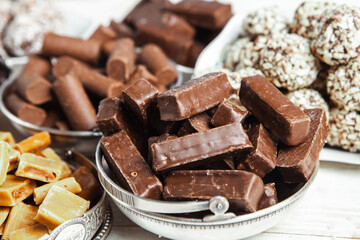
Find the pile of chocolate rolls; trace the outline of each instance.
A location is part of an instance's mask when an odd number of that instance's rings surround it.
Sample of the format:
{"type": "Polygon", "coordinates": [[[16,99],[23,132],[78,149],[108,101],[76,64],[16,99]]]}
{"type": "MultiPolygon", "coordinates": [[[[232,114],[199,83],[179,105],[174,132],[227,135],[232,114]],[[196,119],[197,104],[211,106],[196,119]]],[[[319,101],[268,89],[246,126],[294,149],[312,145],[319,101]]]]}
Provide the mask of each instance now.
{"type": "Polygon", "coordinates": [[[148,43],[155,43],[159,45],[172,60],[179,64],[191,67],[195,65],[196,60],[204,47],[212,41],[220,32],[227,22],[232,16],[231,4],[223,4],[216,1],[192,0],[182,0],[175,4],[170,3],[168,0],[143,0],[127,15],[123,22],[111,22],[110,27],[120,34],[124,36],[133,38],[137,45],[141,46],[148,43]]]}
{"type": "Polygon", "coordinates": [[[225,73],[214,72],[189,81],[180,86],[161,93],[144,79],[140,79],[131,86],[123,91],[121,98],[108,98],[101,101],[96,121],[104,136],[101,140],[101,148],[105,158],[120,186],[139,196],[152,199],[175,200],[205,200],[218,195],[225,197],[229,200],[231,208],[239,212],[253,212],[276,204],[279,196],[284,195],[281,191],[289,186],[306,182],[311,176],[329,131],[325,112],[321,109],[311,109],[303,111],[292,103],[267,79],[259,75],[243,78],[239,96],[234,97],[232,88],[225,73]]]}
{"type": "Polygon", "coordinates": [[[156,89],[160,92],[166,91],[169,85],[176,81],[178,75],[170,61],[160,47],[154,44],[147,44],[141,48],[136,48],[133,40],[129,38],[122,38],[105,28],[100,26],[88,40],[67,37],[49,33],[45,34],[41,55],[34,55],[30,57],[29,62],[14,83],[11,90],[4,98],[5,104],[10,111],[21,119],[36,125],[51,128],[56,128],[62,130],[90,131],[96,129],[96,110],[99,102],[103,99],[109,97],[122,97],[122,91],[140,78],[144,78],[156,89]],[[104,40],[116,39],[111,47],[103,48],[104,40]]]}

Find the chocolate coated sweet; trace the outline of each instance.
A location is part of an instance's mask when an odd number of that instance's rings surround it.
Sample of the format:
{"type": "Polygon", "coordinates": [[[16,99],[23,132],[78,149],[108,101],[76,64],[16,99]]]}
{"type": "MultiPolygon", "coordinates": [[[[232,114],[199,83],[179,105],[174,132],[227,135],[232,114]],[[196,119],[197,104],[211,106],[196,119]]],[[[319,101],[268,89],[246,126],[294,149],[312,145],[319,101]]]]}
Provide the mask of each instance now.
{"type": "Polygon", "coordinates": [[[279,139],[284,143],[288,145],[296,145],[304,141],[309,132],[310,119],[301,109],[296,106],[271,83],[264,77],[258,75],[244,78],[243,77],[240,92],[240,99],[242,104],[262,123],[279,139]]]}
{"type": "Polygon", "coordinates": [[[128,81],[134,65],[135,61],[136,55],[134,51],[134,41],[129,38],[125,38],[118,40],[112,51],[111,55],[109,57],[106,67],[106,71],[109,77],[124,82],[128,81]]]}
{"type": "MultiPolygon", "coordinates": [[[[243,155],[239,160],[245,165],[247,170],[253,172],[258,175],[262,178],[268,173],[275,168],[275,163],[277,155],[277,146],[276,142],[272,139],[270,135],[261,123],[257,122],[253,122],[248,124],[244,127],[253,146],[249,153],[243,155]]],[[[240,166],[241,169],[244,166],[240,166]]]]}
{"type": "Polygon", "coordinates": [[[216,111],[211,120],[211,124],[215,126],[220,126],[236,122],[243,122],[243,121],[248,115],[249,114],[247,110],[243,107],[238,104],[236,104],[233,100],[227,99],[220,104],[216,111]]]}
{"type": "Polygon", "coordinates": [[[75,130],[86,131],[91,130],[96,127],[96,115],[95,110],[90,101],[80,81],[75,75],[71,74],[66,75],[58,78],[53,84],[53,89],[60,104],[71,126],[75,130]]]}
{"type": "Polygon", "coordinates": [[[264,185],[264,192],[260,200],[259,201],[257,210],[260,210],[269,207],[278,203],[277,192],[275,187],[275,183],[269,183],[264,185]]]}
{"type": "Polygon", "coordinates": [[[166,133],[160,136],[154,136],[149,138],[148,141],[148,148],[149,152],[148,153],[148,157],[147,162],[150,167],[152,164],[152,150],[151,146],[153,143],[157,143],[161,142],[178,138],[177,136],[172,134],[166,133]]]}
{"type": "Polygon", "coordinates": [[[52,90],[52,86],[50,82],[45,78],[39,74],[33,73],[27,72],[29,73],[23,74],[16,80],[16,87],[18,94],[29,102],[35,105],[40,105],[49,102],[53,100],[52,90]]]}
{"type": "Polygon", "coordinates": [[[52,33],[47,33],[44,37],[43,45],[42,47],[41,54],[47,56],[60,56],[64,55],[73,57],[82,61],[94,64],[97,63],[101,48],[101,43],[97,41],[85,40],[57,35],[52,33]]]}
{"type": "Polygon", "coordinates": [[[154,199],[160,199],[163,188],[162,184],[157,177],[153,174],[151,170],[128,136],[125,131],[121,131],[118,133],[101,139],[101,148],[105,156],[106,160],[122,186],[129,191],[130,191],[139,196],[154,199]]]}
{"type": "Polygon", "coordinates": [[[165,133],[176,133],[182,125],[183,123],[183,121],[162,121],[161,118],[160,113],[158,108],[155,108],[152,114],[151,115],[150,121],[151,125],[156,131],[159,134],[157,135],[161,135],[165,133]]]}
{"type": "Polygon", "coordinates": [[[220,72],[203,75],[203,76],[189,81],[180,86],[174,88],[163,93],[158,96],[158,106],[160,110],[162,120],[169,121],[176,121],[188,118],[211,108],[217,105],[232,94],[233,89],[228,81],[226,74],[221,72],[220,72]]]}
{"type": "Polygon", "coordinates": [[[36,55],[31,55],[28,62],[25,66],[22,72],[22,74],[33,73],[35,73],[43,77],[45,77],[49,74],[51,66],[50,67],[50,62],[46,59],[43,58],[36,55]]]}
{"type": "Polygon", "coordinates": [[[158,79],[160,83],[166,86],[170,84],[175,81],[177,77],[177,73],[174,67],[171,63],[168,58],[162,50],[157,45],[153,44],[146,44],[148,45],[143,46],[140,56],[140,61],[144,63],[149,69],[158,79]]]}
{"type": "Polygon", "coordinates": [[[132,85],[124,90],[123,91],[123,99],[125,104],[132,113],[145,125],[148,123],[148,120],[152,111],[156,105],[156,98],[158,94],[157,90],[154,86],[144,79],[139,79],[132,85]]]}
{"type": "Polygon", "coordinates": [[[15,94],[11,93],[5,97],[5,103],[11,112],[17,116],[22,120],[36,125],[42,125],[46,118],[46,112],[41,108],[28,103],[24,101],[15,94]]]}
{"type": "Polygon", "coordinates": [[[176,4],[172,5],[166,5],[166,9],[171,11],[185,18],[192,25],[209,29],[219,29],[224,27],[227,22],[232,16],[231,5],[227,4],[222,4],[216,1],[189,0],[183,0],[176,4]]]}
{"type": "Polygon", "coordinates": [[[152,145],[153,159],[153,168],[156,172],[163,171],[167,171],[176,168],[183,168],[189,165],[200,165],[213,160],[219,160],[231,154],[237,154],[242,150],[246,150],[252,147],[252,145],[242,127],[241,123],[235,123],[201,132],[188,135],[172,140],[156,143],[152,145]]]}
{"type": "Polygon", "coordinates": [[[310,130],[308,135],[304,142],[296,146],[289,146],[281,145],[279,151],[278,156],[276,160],[276,165],[280,172],[285,182],[296,183],[296,182],[307,181],[310,177],[314,169],[319,158],[319,154],[325,143],[328,134],[330,129],[327,120],[326,115],[324,110],[320,109],[308,109],[304,111],[311,119],[310,130]]]}
{"type": "Polygon", "coordinates": [[[134,36],[134,32],[127,24],[119,22],[119,23],[112,20],[110,23],[110,27],[114,30],[118,38],[124,37],[128,37],[132,38],[134,36]]]}
{"type": "Polygon", "coordinates": [[[107,41],[115,38],[116,36],[117,38],[117,33],[110,27],[105,27],[107,26],[100,25],[90,37],[89,40],[93,40],[98,41],[102,44],[107,41]]]}
{"type": "Polygon", "coordinates": [[[159,86],[159,80],[150,72],[149,71],[146,66],[139,64],[136,69],[134,73],[131,76],[129,83],[131,84],[133,83],[141,78],[143,78],[152,84],[157,87],[159,86]]]}
{"type": "Polygon", "coordinates": [[[197,132],[202,132],[210,129],[211,128],[210,123],[210,117],[205,112],[201,112],[203,113],[198,114],[187,119],[182,126],[178,132],[178,136],[182,136],[197,132]]]}
{"type": "Polygon", "coordinates": [[[165,179],[163,197],[166,200],[208,200],[215,196],[224,196],[229,202],[231,207],[248,212],[255,212],[257,209],[258,203],[264,192],[264,186],[260,177],[252,173],[240,170],[183,170],[170,173],[165,179]]]}

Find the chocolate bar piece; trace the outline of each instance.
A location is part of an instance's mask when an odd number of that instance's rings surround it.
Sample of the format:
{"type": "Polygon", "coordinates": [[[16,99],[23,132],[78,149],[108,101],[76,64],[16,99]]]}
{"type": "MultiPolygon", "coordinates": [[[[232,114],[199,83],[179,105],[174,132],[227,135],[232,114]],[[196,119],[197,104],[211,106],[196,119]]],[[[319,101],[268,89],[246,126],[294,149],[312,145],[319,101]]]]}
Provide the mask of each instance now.
{"type": "Polygon", "coordinates": [[[210,129],[210,117],[204,112],[199,114],[198,114],[189,118],[186,120],[185,121],[183,125],[178,132],[178,136],[182,136],[197,132],[203,132],[210,129]]]}
{"type": "Polygon", "coordinates": [[[127,24],[120,22],[116,22],[112,20],[110,23],[110,26],[116,34],[118,38],[129,37],[129,38],[133,38],[134,36],[134,32],[127,24]]]}
{"type": "Polygon", "coordinates": [[[157,143],[161,142],[178,138],[177,136],[172,134],[166,133],[162,134],[164,135],[158,136],[154,136],[149,138],[148,141],[148,157],[147,162],[149,166],[152,166],[152,150],[151,146],[153,143],[157,143]]]}
{"type": "Polygon", "coordinates": [[[75,58],[89,63],[95,64],[97,63],[101,48],[101,43],[97,41],[88,41],[76,38],[67,37],[54,34],[54,33],[45,33],[41,54],[47,56],[64,56],[62,55],[70,56],[75,58]]]}
{"type": "Polygon", "coordinates": [[[125,131],[121,131],[118,133],[101,139],[101,148],[111,169],[116,175],[118,180],[123,187],[137,195],[142,197],[154,199],[160,199],[163,188],[162,184],[158,178],[154,175],[149,167],[128,136],[125,131]]]}
{"type": "Polygon", "coordinates": [[[176,133],[182,125],[183,123],[183,121],[162,121],[161,118],[160,113],[158,108],[155,108],[154,112],[152,113],[150,121],[152,126],[156,131],[159,135],[161,135],[165,133],[176,133]]]}
{"type": "Polygon", "coordinates": [[[106,67],[106,71],[109,77],[124,82],[128,81],[135,62],[136,55],[134,51],[134,41],[129,38],[124,38],[119,40],[118,40],[112,51],[111,55],[109,57],[106,67]]]}
{"type": "Polygon", "coordinates": [[[43,77],[45,77],[50,73],[50,69],[51,67],[50,62],[46,59],[43,58],[36,55],[31,55],[28,62],[25,66],[22,72],[22,74],[29,74],[27,73],[37,74],[43,77]]]}
{"type": "Polygon", "coordinates": [[[41,108],[28,103],[24,101],[14,93],[11,93],[5,97],[5,103],[7,107],[8,107],[10,111],[22,120],[36,125],[42,125],[46,118],[46,112],[41,108]]]}
{"type": "Polygon", "coordinates": [[[187,165],[200,165],[215,159],[218,160],[227,156],[230,154],[236,154],[242,150],[246,150],[252,147],[252,145],[242,127],[241,123],[234,123],[202,132],[184,136],[176,139],[153,144],[152,147],[153,157],[153,168],[156,172],[163,171],[167,171],[176,168],[184,167],[187,165]]]}
{"type": "Polygon", "coordinates": [[[281,145],[279,151],[278,156],[276,160],[276,165],[280,172],[285,182],[294,183],[303,181],[307,181],[310,177],[316,165],[320,152],[324,145],[328,134],[330,129],[327,120],[324,110],[320,109],[308,109],[304,111],[309,117],[311,119],[310,130],[308,135],[304,142],[296,146],[289,146],[281,145]]]}
{"type": "Polygon", "coordinates": [[[154,44],[148,44],[144,46],[143,47],[140,55],[140,59],[158,79],[160,83],[166,86],[172,83],[176,80],[177,76],[177,73],[174,67],[171,63],[168,58],[162,50],[161,48],[154,44]]]}
{"type": "MultiPolygon", "coordinates": [[[[206,169],[223,170],[236,170],[236,163],[235,158],[234,156],[230,156],[223,159],[222,160],[209,162],[204,165],[206,169]]],[[[244,169],[240,169],[238,170],[242,170],[244,169]]]]}
{"type": "Polygon", "coordinates": [[[241,163],[245,165],[247,170],[253,172],[263,178],[264,176],[275,168],[275,163],[277,155],[277,146],[276,142],[272,139],[270,135],[261,123],[253,122],[246,125],[245,126],[246,131],[251,142],[253,146],[249,153],[243,155],[240,159],[241,163]]]}
{"type": "Polygon", "coordinates": [[[28,73],[26,74],[22,74],[16,81],[16,87],[18,94],[28,101],[29,102],[35,105],[40,105],[49,102],[53,100],[52,90],[52,86],[50,82],[45,78],[40,75],[33,73],[28,73]]]}
{"type": "Polygon", "coordinates": [[[216,1],[189,0],[183,0],[176,4],[172,5],[170,4],[166,5],[166,9],[183,17],[192,25],[209,29],[219,29],[224,27],[229,19],[232,17],[231,4],[222,4],[216,1]]]}
{"type": "Polygon", "coordinates": [[[210,199],[215,196],[223,196],[230,202],[231,207],[248,212],[255,212],[257,209],[258,203],[264,192],[264,186],[261,178],[254,174],[249,172],[238,170],[184,170],[171,172],[165,179],[163,197],[166,200],[205,200],[210,199]]]}
{"type": "Polygon", "coordinates": [[[70,123],[71,127],[75,130],[83,131],[87,131],[91,130],[96,127],[96,115],[95,110],[88,97],[80,81],[74,74],[68,74],[64,76],[57,79],[53,84],[53,89],[60,104],[70,123]]]}
{"type": "Polygon", "coordinates": [[[89,40],[99,41],[102,44],[107,41],[113,39],[117,37],[117,34],[112,28],[101,25],[100,25],[90,37],[89,40]]]}
{"type": "Polygon", "coordinates": [[[225,73],[218,72],[204,75],[203,76],[189,81],[180,86],[163,93],[158,96],[158,105],[161,115],[161,120],[170,121],[175,121],[185,119],[209,109],[217,105],[232,94],[232,88],[225,73]]]}
{"type": "Polygon", "coordinates": [[[242,104],[262,123],[279,139],[284,143],[288,145],[296,145],[303,142],[306,138],[309,132],[310,120],[308,116],[296,106],[284,95],[269,81],[264,77],[257,75],[258,76],[247,77],[242,79],[241,87],[239,96],[242,104]]]}
{"type": "Polygon", "coordinates": [[[123,99],[125,104],[132,113],[134,113],[137,118],[145,125],[147,125],[149,116],[156,105],[156,98],[158,94],[157,90],[154,86],[144,79],[139,79],[132,85],[124,90],[123,91],[123,99]]]}
{"type": "Polygon", "coordinates": [[[80,81],[83,85],[85,89],[93,93],[101,98],[112,97],[117,97],[121,96],[122,90],[125,89],[125,85],[122,83],[111,78],[105,76],[91,68],[85,64],[72,58],[67,56],[59,57],[53,68],[53,74],[58,78],[67,74],[72,73],[77,76],[80,81]]]}
{"type": "Polygon", "coordinates": [[[80,185],[81,187],[81,192],[77,195],[83,198],[92,202],[95,202],[100,196],[101,190],[100,192],[101,187],[97,179],[93,174],[87,167],[83,166],[81,166],[72,175],[75,179],[80,185]]]}
{"type": "Polygon", "coordinates": [[[220,126],[236,122],[243,122],[243,120],[247,117],[249,113],[248,112],[244,107],[240,105],[235,103],[232,99],[227,99],[220,104],[216,111],[211,120],[211,124],[215,126],[220,126]]]}
{"type": "Polygon", "coordinates": [[[260,210],[269,207],[278,203],[277,192],[276,193],[275,183],[269,183],[264,185],[264,192],[258,204],[258,206],[257,210],[260,210]]]}
{"type": "Polygon", "coordinates": [[[140,65],[142,64],[138,65],[135,71],[131,76],[129,83],[131,84],[135,82],[141,78],[143,78],[155,86],[158,86],[159,84],[159,80],[150,72],[148,70],[145,65],[140,65]]]}

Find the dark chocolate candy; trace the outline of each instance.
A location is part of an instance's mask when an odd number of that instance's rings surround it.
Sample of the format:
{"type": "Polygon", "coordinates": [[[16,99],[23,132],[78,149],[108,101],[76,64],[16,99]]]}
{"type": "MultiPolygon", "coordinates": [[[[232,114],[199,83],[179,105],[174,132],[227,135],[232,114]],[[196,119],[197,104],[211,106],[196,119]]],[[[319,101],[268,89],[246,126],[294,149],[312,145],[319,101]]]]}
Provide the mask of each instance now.
{"type": "Polygon", "coordinates": [[[131,73],[135,64],[136,55],[134,51],[134,41],[129,38],[123,38],[118,40],[112,51],[111,55],[110,55],[106,66],[106,70],[109,77],[124,82],[128,81],[131,73]]]}
{"type": "MultiPolygon", "coordinates": [[[[229,170],[236,170],[236,164],[234,156],[230,156],[218,161],[213,161],[209,162],[204,165],[206,169],[229,170]]],[[[244,169],[240,169],[238,170],[242,170],[244,169]]]]}
{"type": "Polygon", "coordinates": [[[239,168],[243,168],[242,164],[244,164],[249,171],[253,172],[258,175],[262,178],[268,173],[275,168],[275,163],[277,155],[277,145],[270,135],[261,123],[253,122],[245,125],[245,129],[251,142],[253,146],[249,153],[245,154],[239,159],[241,163],[239,168]]]}
{"type": "Polygon", "coordinates": [[[14,93],[11,93],[5,97],[5,104],[11,112],[17,116],[22,120],[39,126],[43,124],[46,118],[46,112],[41,108],[28,103],[24,101],[14,93]]]}
{"type": "Polygon", "coordinates": [[[16,81],[16,87],[18,94],[29,102],[35,105],[40,105],[49,102],[53,100],[52,90],[52,86],[50,82],[45,78],[39,74],[27,72],[25,75],[25,73],[20,76],[16,81]]]}
{"type": "Polygon", "coordinates": [[[276,193],[275,183],[269,183],[264,185],[264,192],[260,200],[259,201],[257,210],[260,210],[269,207],[278,203],[277,192],[276,193]]]}
{"type": "Polygon", "coordinates": [[[249,172],[238,170],[183,170],[171,172],[165,179],[163,197],[166,200],[208,200],[215,196],[223,196],[230,202],[231,207],[248,212],[255,212],[257,209],[258,203],[264,192],[264,186],[261,178],[254,174],[249,172]]]}
{"type": "Polygon", "coordinates": [[[162,120],[169,121],[175,121],[185,119],[209,109],[217,105],[232,94],[233,90],[229,82],[225,73],[218,72],[204,75],[203,76],[186,82],[180,86],[158,95],[158,106],[160,110],[162,120]]]}
{"type": "Polygon", "coordinates": [[[231,5],[229,4],[222,4],[216,1],[189,0],[183,0],[176,4],[172,5],[167,5],[166,9],[171,11],[185,18],[192,25],[209,29],[219,29],[224,27],[227,22],[232,16],[231,5]]]}
{"type": "Polygon", "coordinates": [[[186,119],[184,123],[178,132],[178,136],[182,136],[197,132],[202,132],[210,129],[210,117],[206,114],[208,113],[203,112],[203,113],[198,114],[187,119],[186,119]]]}
{"type": "Polygon", "coordinates": [[[144,79],[139,79],[132,85],[124,90],[123,91],[123,99],[125,104],[132,113],[145,125],[147,125],[149,117],[152,111],[156,105],[156,98],[158,94],[157,90],[154,86],[144,79]]]}
{"type": "Polygon", "coordinates": [[[113,135],[105,137],[101,139],[101,148],[111,169],[115,174],[121,186],[139,196],[154,199],[160,199],[163,188],[162,184],[158,178],[154,175],[149,167],[128,136],[125,131],[121,131],[113,135]]]}
{"type": "Polygon", "coordinates": [[[100,196],[101,188],[100,184],[97,179],[97,177],[95,177],[91,171],[91,170],[84,166],[80,166],[72,175],[75,179],[80,185],[81,187],[81,192],[77,195],[83,198],[92,202],[97,200],[100,196]]]}
{"type": "Polygon", "coordinates": [[[156,143],[152,145],[153,159],[153,168],[156,172],[163,171],[167,171],[176,168],[183,168],[189,165],[201,165],[212,160],[219,160],[232,154],[236,154],[242,150],[247,150],[252,147],[252,145],[247,136],[240,123],[235,123],[201,132],[188,135],[172,140],[156,143]]]}
{"type": "Polygon", "coordinates": [[[154,136],[149,138],[148,141],[148,149],[149,149],[147,162],[149,166],[152,166],[152,150],[151,146],[153,143],[157,143],[161,142],[178,138],[177,136],[172,134],[166,133],[160,136],[154,136]]]}
{"type": "Polygon", "coordinates": [[[220,126],[236,122],[243,122],[243,121],[248,115],[248,111],[243,107],[238,104],[236,104],[233,100],[227,99],[220,104],[216,111],[211,120],[211,124],[215,126],[220,126]]]}
{"type": "Polygon", "coordinates": [[[144,46],[143,47],[140,56],[140,61],[144,63],[152,73],[156,76],[159,81],[159,83],[166,86],[172,83],[176,80],[177,76],[177,73],[174,67],[171,63],[166,55],[161,49],[161,48],[154,44],[148,44],[144,46]]]}
{"type": "Polygon", "coordinates": [[[240,90],[240,99],[242,104],[279,139],[284,143],[288,145],[296,145],[304,141],[309,132],[310,119],[301,109],[296,106],[284,95],[269,81],[265,77],[257,75],[255,76],[243,78],[240,90]]]}
{"type": "Polygon", "coordinates": [[[165,133],[176,133],[182,125],[183,123],[183,121],[162,121],[160,117],[160,113],[158,108],[155,108],[152,114],[151,115],[150,121],[151,125],[156,131],[159,134],[157,135],[161,135],[165,133]]]}
{"type": "Polygon", "coordinates": [[[68,74],[57,79],[53,84],[53,90],[71,126],[74,130],[85,131],[93,130],[96,126],[96,113],[94,108],[90,101],[88,96],[85,91],[79,79],[75,75],[71,74],[68,74]]]}
{"type": "Polygon", "coordinates": [[[327,120],[326,115],[324,110],[320,109],[308,109],[304,111],[311,119],[310,130],[308,135],[304,142],[296,146],[289,146],[281,145],[278,154],[276,161],[276,165],[280,172],[285,182],[294,183],[303,181],[307,181],[310,177],[314,169],[319,158],[320,151],[321,151],[324,145],[330,129],[327,120]]]}

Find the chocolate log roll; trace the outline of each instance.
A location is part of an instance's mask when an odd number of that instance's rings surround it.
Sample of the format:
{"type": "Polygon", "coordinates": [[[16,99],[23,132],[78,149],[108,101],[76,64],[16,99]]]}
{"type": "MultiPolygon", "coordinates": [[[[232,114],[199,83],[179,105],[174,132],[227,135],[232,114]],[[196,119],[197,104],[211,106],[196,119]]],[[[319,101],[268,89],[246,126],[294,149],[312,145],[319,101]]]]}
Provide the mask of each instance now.
{"type": "Polygon", "coordinates": [[[198,27],[202,27],[208,29],[214,29],[212,30],[223,28],[227,22],[232,16],[231,5],[229,4],[222,4],[218,2],[214,1],[185,0],[173,5],[171,4],[166,5],[166,9],[174,13],[179,15],[187,20],[191,24],[198,27]]]}
{"type": "Polygon", "coordinates": [[[255,212],[257,209],[258,203],[264,192],[264,186],[261,178],[254,174],[249,172],[238,170],[183,170],[181,171],[175,171],[171,173],[165,178],[163,196],[164,200],[207,200],[217,196],[224,196],[229,202],[231,207],[248,212],[255,212]]]}
{"type": "Polygon", "coordinates": [[[134,51],[134,41],[129,38],[124,38],[117,41],[116,45],[115,45],[106,65],[106,69],[108,76],[114,79],[124,82],[128,81],[135,62],[136,55],[134,51]]]}
{"type": "Polygon", "coordinates": [[[130,191],[139,196],[152,199],[160,199],[163,188],[162,184],[158,178],[153,173],[124,130],[118,133],[101,139],[101,148],[105,156],[105,158],[110,167],[115,174],[122,187],[129,191],[130,191]]]}
{"type": "Polygon", "coordinates": [[[284,95],[269,81],[264,77],[257,75],[258,76],[247,77],[242,79],[241,87],[239,96],[242,104],[279,139],[284,143],[288,145],[296,145],[304,141],[309,132],[310,119],[301,109],[296,106],[284,95]]]}
{"type": "Polygon", "coordinates": [[[8,108],[11,112],[17,116],[22,120],[39,126],[42,125],[46,118],[46,112],[41,108],[27,103],[20,98],[16,95],[16,94],[12,93],[5,97],[5,103],[8,108]]]}
{"type": "Polygon", "coordinates": [[[123,90],[123,99],[125,104],[130,111],[145,125],[148,123],[148,120],[152,111],[156,106],[156,98],[159,92],[154,86],[144,79],[140,79],[131,86],[123,90]]]}
{"type": "Polygon", "coordinates": [[[233,100],[227,99],[220,104],[216,111],[211,120],[211,124],[215,126],[220,126],[236,122],[243,122],[244,119],[248,116],[249,112],[243,107],[238,104],[236,104],[233,100]]]}
{"type": "Polygon", "coordinates": [[[146,44],[142,49],[140,56],[140,61],[144,63],[149,69],[158,79],[160,83],[167,86],[168,85],[175,81],[177,77],[177,73],[174,67],[171,63],[168,58],[165,54],[161,49],[161,48],[154,44],[146,44]]]}
{"type": "Polygon", "coordinates": [[[178,136],[182,136],[197,132],[203,132],[210,129],[210,117],[204,112],[199,114],[198,114],[187,119],[180,129],[179,128],[178,135],[178,136]]]}
{"type": "Polygon", "coordinates": [[[43,77],[45,77],[49,74],[51,66],[49,61],[48,60],[41,57],[35,55],[31,55],[29,58],[29,61],[24,68],[22,72],[22,74],[35,73],[43,77]]]}
{"type": "Polygon", "coordinates": [[[123,92],[121,91],[125,89],[125,85],[118,81],[116,81],[103,75],[92,69],[88,66],[77,60],[66,56],[58,58],[53,68],[53,73],[57,78],[65,75],[71,72],[76,75],[83,85],[85,89],[93,93],[101,98],[112,97],[120,97],[123,92]]]}
{"type": "Polygon", "coordinates": [[[105,42],[102,44],[102,48],[103,54],[104,52],[106,56],[110,56],[117,42],[116,40],[110,40],[105,42]]]}
{"type": "Polygon", "coordinates": [[[234,123],[206,131],[185,136],[176,139],[153,144],[152,147],[153,157],[153,168],[156,172],[171,170],[175,168],[182,168],[188,165],[200,165],[213,160],[219,160],[231,154],[237,154],[242,150],[246,150],[252,147],[252,145],[242,127],[241,123],[234,123]]]}
{"type": "Polygon", "coordinates": [[[280,146],[279,152],[276,161],[276,165],[280,172],[285,182],[294,183],[303,181],[307,181],[310,177],[316,165],[320,152],[324,145],[328,134],[330,129],[327,120],[324,110],[320,109],[308,109],[304,111],[311,119],[310,130],[308,135],[304,142],[296,146],[280,146]]]}
{"type": "Polygon", "coordinates": [[[91,130],[96,127],[96,115],[95,110],[90,101],[80,81],[76,76],[71,74],[68,74],[57,79],[53,84],[53,89],[60,104],[71,126],[75,130],[86,131],[91,130]]]}
{"type": "Polygon", "coordinates": [[[203,75],[203,76],[189,81],[180,86],[163,93],[158,96],[158,104],[161,115],[161,120],[168,121],[176,121],[188,118],[211,108],[217,105],[232,94],[233,90],[229,82],[225,73],[219,72],[203,75]]]}
{"type": "Polygon", "coordinates": [[[52,90],[52,86],[50,82],[45,78],[39,74],[33,73],[27,72],[29,73],[23,74],[16,80],[16,87],[18,94],[29,102],[35,105],[40,105],[49,102],[53,100],[52,90]]]}
{"type": "Polygon", "coordinates": [[[52,33],[48,33],[44,35],[44,40],[41,52],[42,55],[49,56],[60,56],[65,55],[70,56],[75,58],[89,63],[95,64],[97,63],[101,48],[101,43],[97,41],[85,40],[57,35],[52,33]]]}
{"type": "Polygon", "coordinates": [[[113,39],[117,37],[117,35],[115,31],[112,28],[101,25],[100,25],[90,37],[89,40],[94,40],[99,42],[102,44],[107,41],[113,39]]]}
{"type": "Polygon", "coordinates": [[[245,126],[246,131],[251,142],[253,146],[249,153],[241,155],[238,160],[242,162],[241,163],[239,169],[243,168],[242,164],[244,164],[247,170],[253,172],[263,178],[264,176],[275,168],[275,163],[277,155],[277,146],[276,142],[272,139],[270,135],[261,123],[253,122],[246,125],[245,126]]]}

